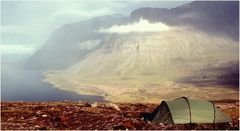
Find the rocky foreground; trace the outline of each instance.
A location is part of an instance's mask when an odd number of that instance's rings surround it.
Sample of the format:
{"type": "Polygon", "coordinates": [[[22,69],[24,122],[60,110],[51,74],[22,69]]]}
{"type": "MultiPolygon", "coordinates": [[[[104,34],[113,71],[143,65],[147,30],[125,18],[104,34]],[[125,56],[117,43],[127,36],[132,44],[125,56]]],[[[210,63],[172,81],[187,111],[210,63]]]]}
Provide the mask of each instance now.
{"type": "Polygon", "coordinates": [[[216,101],[215,105],[232,118],[232,122],[225,124],[196,124],[174,125],[166,125],[161,123],[157,124],[146,122],[140,117],[141,113],[151,112],[158,106],[155,104],[142,104],[138,103],[134,104],[126,103],[120,103],[116,104],[110,103],[98,103],[76,102],[71,102],[66,101],[62,102],[1,102],[1,129],[21,129],[19,130],[26,129],[41,129],[45,130],[52,129],[92,129],[90,130],[99,129],[124,129],[122,130],[130,129],[128,130],[134,129],[145,130],[152,129],[150,130],[159,129],[216,129],[239,129],[239,101],[216,101]]]}

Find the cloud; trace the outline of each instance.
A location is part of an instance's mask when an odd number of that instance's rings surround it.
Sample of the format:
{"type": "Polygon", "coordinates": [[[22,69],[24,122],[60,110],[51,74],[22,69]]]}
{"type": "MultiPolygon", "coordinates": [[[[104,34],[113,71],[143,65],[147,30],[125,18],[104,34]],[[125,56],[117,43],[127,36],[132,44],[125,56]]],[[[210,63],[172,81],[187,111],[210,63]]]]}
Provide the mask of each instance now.
{"type": "Polygon", "coordinates": [[[36,48],[40,48],[45,41],[46,41],[47,37],[51,34],[52,30],[54,30],[54,27],[52,26],[42,24],[38,24],[32,23],[34,24],[16,25],[2,25],[1,30],[1,43],[7,45],[32,45],[36,48]]]}
{"type": "Polygon", "coordinates": [[[32,54],[35,50],[35,48],[29,45],[10,45],[2,44],[0,45],[1,53],[2,54],[32,54]]]}
{"type": "Polygon", "coordinates": [[[104,28],[99,30],[99,32],[106,33],[120,33],[118,34],[125,33],[136,32],[140,33],[149,32],[158,32],[167,31],[171,29],[171,27],[165,24],[160,22],[156,23],[151,23],[147,20],[143,19],[140,19],[138,22],[132,23],[125,25],[115,25],[109,28],[104,28]]]}
{"type": "Polygon", "coordinates": [[[27,33],[30,34],[35,32],[40,33],[38,32],[42,32],[50,28],[48,27],[50,26],[48,26],[41,24],[29,24],[27,25],[3,25],[1,29],[1,33],[6,34],[4,33],[15,34],[23,34],[27,33]]]}
{"type": "Polygon", "coordinates": [[[79,8],[65,9],[58,10],[51,14],[48,18],[48,20],[54,23],[60,24],[64,24],[78,21],[91,18],[93,17],[105,15],[112,11],[108,8],[100,8],[97,10],[80,10],[79,8]]]}

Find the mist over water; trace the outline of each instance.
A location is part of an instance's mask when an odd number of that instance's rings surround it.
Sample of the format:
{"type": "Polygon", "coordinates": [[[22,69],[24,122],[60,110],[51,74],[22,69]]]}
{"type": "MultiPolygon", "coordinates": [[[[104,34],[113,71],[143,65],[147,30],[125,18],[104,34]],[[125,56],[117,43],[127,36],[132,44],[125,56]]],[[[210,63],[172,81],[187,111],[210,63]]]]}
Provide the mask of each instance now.
{"type": "Polygon", "coordinates": [[[2,55],[1,58],[2,58],[1,69],[1,101],[64,101],[62,100],[76,101],[80,100],[85,101],[104,101],[103,98],[98,96],[80,95],[76,93],[65,91],[60,90],[56,88],[53,88],[50,84],[42,82],[42,72],[37,70],[29,69],[25,69],[21,67],[21,61],[28,57],[25,55],[2,55]]]}

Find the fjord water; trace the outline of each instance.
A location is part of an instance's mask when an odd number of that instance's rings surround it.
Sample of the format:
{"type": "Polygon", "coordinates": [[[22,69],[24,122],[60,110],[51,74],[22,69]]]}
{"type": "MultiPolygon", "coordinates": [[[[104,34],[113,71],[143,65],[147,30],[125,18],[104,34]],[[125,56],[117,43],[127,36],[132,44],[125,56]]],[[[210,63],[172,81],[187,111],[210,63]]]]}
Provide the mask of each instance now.
{"type": "Polygon", "coordinates": [[[50,84],[42,82],[42,72],[37,70],[29,69],[25,69],[21,67],[19,63],[23,58],[23,57],[18,58],[15,56],[10,56],[2,55],[1,70],[1,101],[61,101],[65,100],[72,101],[79,101],[77,100],[86,101],[104,101],[102,97],[96,96],[84,95],[80,95],[76,93],[65,91],[60,90],[51,86],[50,84]]]}

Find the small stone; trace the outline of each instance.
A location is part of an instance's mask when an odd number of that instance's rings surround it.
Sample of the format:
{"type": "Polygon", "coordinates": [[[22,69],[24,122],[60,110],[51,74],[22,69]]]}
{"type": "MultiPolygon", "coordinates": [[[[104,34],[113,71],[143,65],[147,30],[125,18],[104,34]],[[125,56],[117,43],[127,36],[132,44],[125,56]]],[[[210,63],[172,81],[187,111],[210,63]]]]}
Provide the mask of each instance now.
{"type": "Polygon", "coordinates": [[[123,116],[127,117],[132,117],[132,114],[130,113],[128,113],[123,116]]]}
{"type": "Polygon", "coordinates": [[[158,124],[162,127],[164,127],[166,126],[162,123],[160,123],[158,124]]]}
{"type": "Polygon", "coordinates": [[[38,118],[34,116],[32,119],[35,120],[38,118]]]}
{"type": "Polygon", "coordinates": [[[36,114],[40,115],[42,112],[38,110],[36,113],[36,114]]]}
{"type": "Polygon", "coordinates": [[[116,104],[112,103],[108,103],[108,106],[116,110],[120,111],[120,109],[116,104]]]}
{"type": "Polygon", "coordinates": [[[44,114],[43,116],[42,114],[42,117],[46,117],[48,116],[44,114]]]}
{"type": "Polygon", "coordinates": [[[13,118],[9,118],[9,119],[6,120],[9,121],[13,120],[13,118]]]}
{"type": "Polygon", "coordinates": [[[91,103],[91,107],[96,108],[98,105],[97,101],[96,103],[95,101],[92,105],[91,103]]]}

